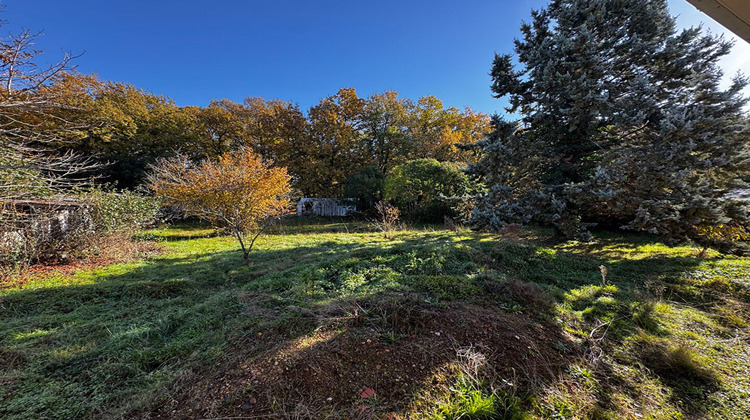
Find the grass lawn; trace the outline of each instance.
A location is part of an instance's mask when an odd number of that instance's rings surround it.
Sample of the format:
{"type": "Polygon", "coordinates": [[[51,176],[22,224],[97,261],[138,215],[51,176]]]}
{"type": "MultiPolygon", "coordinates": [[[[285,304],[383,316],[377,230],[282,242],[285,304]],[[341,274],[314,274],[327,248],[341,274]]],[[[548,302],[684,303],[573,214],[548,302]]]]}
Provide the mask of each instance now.
{"type": "Polygon", "coordinates": [[[158,242],[165,250],[154,258],[67,273],[43,273],[0,287],[0,419],[172,418],[462,418],[565,418],[744,419],[750,417],[750,259],[711,254],[699,259],[695,248],[666,246],[649,236],[600,233],[594,243],[554,243],[542,229],[502,236],[428,226],[399,231],[389,240],[364,224],[344,219],[292,219],[259,240],[246,267],[235,241],[196,224],[145,231],[139,238],[158,242]]]}

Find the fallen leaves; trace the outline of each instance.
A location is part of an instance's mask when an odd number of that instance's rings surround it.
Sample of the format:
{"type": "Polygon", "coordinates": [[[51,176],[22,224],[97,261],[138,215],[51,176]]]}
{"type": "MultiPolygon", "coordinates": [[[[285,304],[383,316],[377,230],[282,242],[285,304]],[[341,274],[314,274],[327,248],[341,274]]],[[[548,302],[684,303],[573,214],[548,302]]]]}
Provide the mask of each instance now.
{"type": "Polygon", "coordinates": [[[360,398],[366,399],[374,397],[376,394],[376,392],[371,388],[366,388],[365,390],[360,393],[360,398]]]}

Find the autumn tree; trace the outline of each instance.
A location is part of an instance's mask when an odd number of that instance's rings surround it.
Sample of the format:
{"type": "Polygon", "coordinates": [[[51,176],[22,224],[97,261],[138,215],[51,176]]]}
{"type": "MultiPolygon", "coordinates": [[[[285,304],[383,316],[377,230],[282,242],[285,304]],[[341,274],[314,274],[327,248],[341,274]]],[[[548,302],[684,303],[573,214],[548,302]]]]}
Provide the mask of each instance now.
{"type": "Polygon", "coordinates": [[[436,97],[424,97],[416,104],[392,91],[360,98],[354,89],[343,89],[312,107],[306,116],[296,104],[276,99],[268,100],[261,97],[248,97],[241,103],[227,99],[213,100],[207,107],[187,106],[178,108],[170,98],[152,94],[125,83],[103,81],[92,75],[65,73],[48,86],[66,100],[67,108],[60,120],[75,121],[80,127],[69,131],[66,139],[70,148],[83,155],[95,156],[107,164],[100,174],[103,181],[116,183],[120,188],[134,188],[143,182],[147,166],[159,158],[181,153],[193,160],[214,159],[225,153],[249,146],[263,158],[289,169],[293,187],[308,196],[341,196],[348,177],[368,166],[375,166],[384,173],[401,163],[417,158],[429,157],[442,161],[465,161],[470,156],[455,146],[460,143],[472,143],[484,128],[484,115],[470,110],[445,109],[436,97]]]}
{"type": "Polygon", "coordinates": [[[482,137],[489,127],[489,118],[485,115],[468,109],[461,111],[455,108],[444,109],[441,101],[434,97],[420,98],[416,105],[412,100],[398,97],[398,92],[392,91],[372,95],[368,98],[359,98],[354,89],[342,89],[335,95],[324,99],[309,111],[310,131],[308,154],[309,176],[299,182],[304,193],[308,194],[340,196],[345,179],[366,166],[374,166],[384,173],[390,172],[394,167],[407,161],[422,158],[432,158],[442,161],[454,161],[465,162],[472,155],[458,148],[458,144],[473,143],[482,137]]]}
{"type": "Polygon", "coordinates": [[[218,160],[205,160],[195,165],[183,155],[160,159],[150,167],[151,171],[148,177],[148,184],[152,191],[167,202],[190,215],[194,215],[228,230],[236,237],[242,250],[244,263],[249,265],[249,255],[257,239],[273,220],[277,219],[289,210],[290,178],[285,168],[274,167],[251,150],[246,148],[233,152],[229,152],[219,156],[218,160]]]}
{"type": "Polygon", "coordinates": [[[298,150],[305,150],[305,138],[308,133],[307,122],[304,115],[297,105],[278,99],[267,100],[262,97],[247,97],[244,101],[242,119],[244,123],[246,144],[251,147],[265,159],[271,159],[284,166],[293,167],[287,162],[295,162],[297,158],[294,153],[298,150]]]}
{"type": "Polygon", "coordinates": [[[387,91],[381,94],[374,94],[366,101],[363,116],[363,134],[360,141],[368,159],[384,173],[388,172],[391,168],[405,161],[409,153],[414,148],[408,131],[410,116],[413,112],[414,105],[412,101],[398,97],[398,93],[394,91],[387,91]]]}
{"type": "Polygon", "coordinates": [[[81,155],[93,156],[104,165],[100,174],[105,182],[116,182],[121,188],[132,188],[142,183],[147,165],[159,158],[170,155],[177,149],[194,156],[202,149],[198,144],[198,136],[204,133],[198,129],[197,115],[189,108],[178,108],[171,99],[150,93],[125,83],[102,81],[93,76],[68,73],[48,87],[66,100],[72,110],[65,114],[65,118],[77,122],[76,130],[69,131],[65,140],[71,148],[81,155]]]}
{"type": "Polygon", "coordinates": [[[408,126],[408,134],[411,138],[410,159],[429,158],[440,161],[465,162],[473,159],[473,154],[460,146],[473,144],[482,139],[490,128],[490,119],[488,115],[473,110],[467,107],[462,111],[454,107],[444,108],[442,101],[434,96],[425,96],[418,100],[411,113],[408,126]]]}
{"type": "Polygon", "coordinates": [[[416,103],[409,99],[399,98],[397,91],[386,91],[385,93],[372,95],[366,100],[361,141],[367,160],[385,172],[389,172],[392,168],[409,160],[429,158],[445,162],[465,162],[472,158],[473,154],[458,146],[473,143],[483,138],[489,128],[489,116],[466,108],[463,112],[454,107],[444,108],[442,101],[434,96],[426,96],[418,99],[416,103]]]}
{"type": "Polygon", "coordinates": [[[261,97],[247,97],[242,104],[240,119],[243,123],[245,145],[250,147],[264,158],[274,161],[280,166],[287,167],[293,179],[293,186],[299,189],[306,188],[310,184],[305,181],[314,177],[314,160],[316,148],[311,139],[308,121],[298,105],[278,99],[267,100],[261,97]]]}
{"type": "Polygon", "coordinates": [[[299,180],[299,187],[306,195],[316,195],[322,197],[337,197],[342,195],[344,183],[349,175],[364,166],[365,159],[361,147],[361,142],[366,101],[357,96],[355,89],[349,88],[339,90],[335,95],[325,98],[310,109],[308,118],[310,122],[310,140],[313,146],[310,150],[309,158],[312,164],[306,178],[299,180]]]}
{"type": "Polygon", "coordinates": [[[196,156],[204,158],[215,159],[228,152],[239,149],[245,142],[242,115],[244,110],[241,105],[227,99],[210,101],[209,106],[201,108],[197,107],[186,107],[184,111],[192,112],[193,121],[188,127],[191,141],[190,148],[196,156]]]}

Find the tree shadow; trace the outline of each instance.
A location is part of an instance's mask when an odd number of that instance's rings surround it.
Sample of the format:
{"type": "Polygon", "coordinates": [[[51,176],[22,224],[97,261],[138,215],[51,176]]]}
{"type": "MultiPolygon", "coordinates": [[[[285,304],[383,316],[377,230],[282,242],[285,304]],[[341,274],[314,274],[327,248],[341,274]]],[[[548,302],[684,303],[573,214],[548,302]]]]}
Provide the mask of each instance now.
{"type": "MultiPolygon", "coordinates": [[[[421,393],[448,388],[461,361],[460,350],[472,349],[484,355],[495,377],[515,383],[513,391],[528,397],[586,355],[587,345],[575,342],[556,320],[555,307],[535,298],[547,293],[582,315],[581,326],[611,323],[606,340],[615,346],[648,326],[632,309],[636,291],[650,281],[670,285],[702,261],[696,258],[673,256],[615,261],[602,257],[565,252],[550,253],[538,245],[455,240],[453,233],[429,235],[381,243],[359,243],[327,241],[285,249],[257,249],[250,254],[250,266],[243,266],[240,252],[232,250],[186,256],[157,258],[135,268],[94,274],[89,283],[18,291],[0,296],[0,345],[15,361],[0,367],[0,394],[12,402],[0,408],[0,417],[44,417],[62,413],[76,417],[103,413],[109,416],[203,417],[288,412],[366,416],[407,410],[421,393]],[[600,265],[608,266],[607,284],[602,284],[600,265]]],[[[292,226],[287,232],[315,232],[314,228],[292,226]]],[[[342,227],[322,227],[328,232],[341,232],[342,227]]],[[[601,404],[611,404],[602,393],[601,404]]],[[[685,387],[674,385],[676,395],[685,387]]]]}
{"type": "MultiPolygon", "coordinates": [[[[345,253],[346,244],[324,243],[319,245],[280,251],[259,251],[254,254],[253,266],[245,267],[236,251],[225,251],[195,256],[158,258],[132,269],[99,270],[83,275],[82,284],[66,284],[66,277],[51,287],[19,289],[0,296],[0,347],[4,349],[3,358],[13,356],[14,362],[0,365],[0,394],[13,401],[0,407],[0,418],[36,418],[61,415],[76,418],[98,412],[126,412],[148,402],[134,403],[146,389],[164,391],[161,381],[174,377],[174,372],[215,358],[228,344],[238,340],[256,327],[252,318],[242,315],[245,306],[238,301],[238,294],[260,276],[256,274],[273,266],[283,268],[307,261],[315,261],[331,251],[345,253]],[[36,400],[37,404],[28,404],[29,399],[36,400]]],[[[159,399],[155,394],[145,399],[159,399]]],[[[308,330],[301,330],[293,334],[303,334],[308,330]]]]}
{"type": "MultiPolygon", "coordinates": [[[[703,308],[720,301],[721,294],[703,293],[687,287],[685,277],[706,261],[698,257],[679,255],[655,255],[632,258],[615,258],[613,250],[623,245],[620,240],[609,238],[596,245],[579,246],[586,252],[558,252],[553,255],[541,253],[532,246],[526,250],[528,255],[509,264],[512,271],[533,282],[547,286],[562,305],[577,317],[571,323],[584,332],[581,350],[599,383],[607,384],[596,391],[597,406],[606,409],[616,410],[618,403],[612,400],[611,387],[619,387],[636,401],[648,399],[647,390],[640,389],[614,369],[615,363],[642,368],[669,389],[670,400],[685,410],[685,414],[703,416],[711,403],[709,393],[720,390],[721,386],[711,366],[703,366],[694,358],[690,359],[691,350],[680,344],[673,344],[672,332],[659,322],[659,314],[655,312],[655,304],[661,301],[678,301],[679,304],[703,308]],[[620,355],[613,357],[605,353],[619,348],[620,355]],[[566,267],[564,274],[559,272],[558,267],[566,267]]],[[[648,246],[654,244],[650,238],[638,238],[636,246],[648,246]]]]}

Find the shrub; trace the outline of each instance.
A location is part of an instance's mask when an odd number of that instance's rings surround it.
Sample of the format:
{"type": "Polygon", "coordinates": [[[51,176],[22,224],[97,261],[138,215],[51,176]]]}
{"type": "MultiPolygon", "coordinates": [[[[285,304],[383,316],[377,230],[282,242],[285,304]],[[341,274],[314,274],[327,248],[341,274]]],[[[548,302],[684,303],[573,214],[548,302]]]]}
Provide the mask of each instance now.
{"type": "Polygon", "coordinates": [[[392,202],[410,219],[428,222],[442,222],[445,216],[456,218],[462,215],[456,210],[456,202],[462,202],[457,198],[465,196],[476,187],[462,171],[457,163],[439,162],[433,159],[421,159],[411,161],[396,167],[386,179],[384,189],[384,195],[386,199],[392,202]]]}
{"type": "Polygon", "coordinates": [[[386,239],[391,239],[393,232],[397,229],[400,216],[400,210],[388,203],[381,201],[376,204],[375,207],[377,214],[376,218],[370,221],[375,228],[383,232],[386,239]]]}
{"type": "Polygon", "coordinates": [[[750,232],[745,226],[728,224],[711,225],[707,223],[703,223],[692,227],[695,233],[694,237],[696,242],[700,244],[702,248],[698,255],[700,257],[704,256],[709,247],[713,247],[721,252],[728,253],[734,253],[740,255],[745,255],[750,253],[750,247],[744,243],[750,240],[750,232]]]}
{"type": "Polygon", "coordinates": [[[222,154],[217,161],[205,160],[196,164],[179,155],[170,159],[160,159],[150,167],[151,172],[148,177],[149,187],[169,204],[184,211],[188,215],[193,215],[230,231],[237,239],[242,250],[244,263],[249,266],[249,255],[258,237],[281,217],[289,211],[290,177],[285,168],[274,167],[272,163],[263,159],[249,148],[222,154]]]}
{"type": "Polygon", "coordinates": [[[155,221],[160,207],[158,200],[129,191],[115,192],[98,188],[90,191],[78,193],[73,196],[53,197],[42,199],[32,199],[5,203],[0,222],[0,278],[8,277],[22,268],[31,264],[54,261],[65,261],[89,256],[110,245],[123,250],[133,249],[129,245],[130,239],[127,233],[155,221]]]}
{"type": "Polygon", "coordinates": [[[95,189],[81,196],[86,203],[92,220],[93,230],[100,234],[106,234],[140,228],[157,221],[161,206],[161,200],[129,191],[116,192],[99,189],[95,189]]]}
{"type": "Polygon", "coordinates": [[[14,273],[17,269],[33,263],[52,260],[66,260],[72,253],[85,247],[90,230],[91,221],[86,206],[80,201],[63,198],[48,198],[11,201],[5,202],[0,220],[0,263],[4,277],[14,273]]]}

